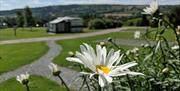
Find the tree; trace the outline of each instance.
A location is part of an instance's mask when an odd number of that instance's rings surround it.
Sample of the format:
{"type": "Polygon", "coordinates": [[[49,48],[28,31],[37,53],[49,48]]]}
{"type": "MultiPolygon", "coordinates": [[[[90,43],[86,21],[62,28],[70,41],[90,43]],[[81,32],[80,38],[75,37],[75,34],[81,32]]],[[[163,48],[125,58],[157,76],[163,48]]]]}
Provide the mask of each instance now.
{"type": "Polygon", "coordinates": [[[35,25],[34,20],[31,9],[27,6],[24,10],[24,25],[27,27],[31,27],[35,25]]]}
{"type": "Polygon", "coordinates": [[[105,23],[103,19],[92,19],[94,20],[90,20],[89,23],[88,27],[91,29],[105,29],[106,27],[105,23]]]}
{"type": "Polygon", "coordinates": [[[170,24],[171,22],[176,28],[179,24],[180,26],[180,6],[176,6],[178,7],[173,8],[170,13],[168,17],[169,17],[170,24]]]}
{"type": "Polygon", "coordinates": [[[7,25],[8,27],[12,27],[16,25],[16,18],[12,17],[14,18],[9,17],[6,17],[4,20],[4,21],[7,25]]]}
{"type": "Polygon", "coordinates": [[[149,26],[149,20],[148,20],[146,15],[143,15],[142,17],[141,26],[149,26]]]}
{"type": "Polygon", "coordinates": [[[23,13],[19,11],[16,12],[17,18],[16,19],[17,27],[23,27],[24,23],[24,20],[23,13]]]}

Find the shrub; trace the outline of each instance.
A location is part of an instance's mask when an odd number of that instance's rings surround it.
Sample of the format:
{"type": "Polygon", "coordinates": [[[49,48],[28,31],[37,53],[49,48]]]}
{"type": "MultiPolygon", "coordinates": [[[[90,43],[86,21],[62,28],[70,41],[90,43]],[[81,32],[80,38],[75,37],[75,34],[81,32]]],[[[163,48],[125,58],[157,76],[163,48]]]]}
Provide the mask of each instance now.
{"type": "Polygon", "coordinates": [[[94,19],[90,20],[90,21],[88,25],[89,28],[92,29],[103,29],[112,28],[121,27],[122,25],[121,21],[115,21],[111,19],[103,18],[104,19],[100,18],[98,18],[94,19]]]}
{"type": "Polygon", "coordinates": [[[92,21],[91,19],[88,25],[89,28],[92,29],[102,29],[106,28],[104,21],[101,19],[93,19],[92,21]]]}

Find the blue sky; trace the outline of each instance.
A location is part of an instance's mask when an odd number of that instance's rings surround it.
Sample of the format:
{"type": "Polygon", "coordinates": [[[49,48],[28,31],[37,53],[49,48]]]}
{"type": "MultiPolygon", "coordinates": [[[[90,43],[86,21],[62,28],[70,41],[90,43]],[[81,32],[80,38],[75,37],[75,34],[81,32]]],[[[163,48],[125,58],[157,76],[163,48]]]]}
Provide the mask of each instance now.
{"type": "MultiPolygon", "coordinates": [[[[9,10],[18,8],[22,8],[26,6],[35,7],[39,7],[51,5],[62,5],[77,4],[149,4],[151,0],[0,0],[0,10],[9,10]]],[[[180,0],[158,0],[158,3],[162,5],[167,5],[167,4],[169,5],[180,4],[180,0]]]]}

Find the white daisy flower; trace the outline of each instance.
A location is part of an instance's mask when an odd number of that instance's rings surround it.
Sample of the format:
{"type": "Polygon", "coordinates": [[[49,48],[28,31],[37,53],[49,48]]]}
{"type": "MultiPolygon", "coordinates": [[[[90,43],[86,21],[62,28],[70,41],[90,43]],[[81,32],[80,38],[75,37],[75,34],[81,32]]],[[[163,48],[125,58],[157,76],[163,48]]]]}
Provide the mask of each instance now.
{"type": "Polygon", "coordinates": [[[90,75],[91,78],[94,74],[98,74],[98,78],[100,86],[103,87],[107,84],[112,82],[113,79],[111,78],[114,76],[121,76],[129,74],[130,75],[144,75],[141,73],[137,72],[133,72],[128,69],[130,67],[137,65],[137,63],[135,62],[131,62],[117,66],[122,58],[123,56],[124,55],[120,55],[120,51],[116,51],[116,53],[112,48],[108,54],[107,51],[106,47],[103,47],[99,45],[96,46],[96,53],[92,47],[85,43],[83,44],[85,45],[80,45],[81,54],[80,52],[76,52],[76,53],[75,57],[67,57],[66,60],[70,61],[77,62],[84,65],[86,67],[90,69],[94,73],[90,73],[82,72],[90,75]]]}
{"type": "Polygon", "coordinates": [[[134,39],[139,39],[140,37],[140,31],[135,31],[134,34],[134,39]]]}
{"type": "Polygon", "coordinates": [[[21,74],[16,77],[16,80],[20,82],[22,84],[28,84],[29,80],[29,76],[31,76],[26,72],[25,74],[21,74]]]}
{"type": "Polygon", "coordinates": [[[144,8],[146,9],[143,9],[145,13],[152,15],[158,10],[158,4],[156,0],[153,0],[150,5],[151,6],[144,8]]]}
{"type": "Polygon", "coordinates": [[[53,63],[51,63],[50,62],[49,67],[52,72],[54,76],[59,76],[60,72],[60,68],[58,67],[59,66],[53,63]]]}

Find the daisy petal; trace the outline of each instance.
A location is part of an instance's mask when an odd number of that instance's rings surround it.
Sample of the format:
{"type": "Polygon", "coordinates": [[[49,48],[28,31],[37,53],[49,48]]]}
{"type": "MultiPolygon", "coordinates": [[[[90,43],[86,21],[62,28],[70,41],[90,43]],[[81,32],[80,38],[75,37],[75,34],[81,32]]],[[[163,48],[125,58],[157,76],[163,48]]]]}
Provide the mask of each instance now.
{"type": "Polygon", "coordinates": [[[102,88],[103,87],[105,86],[105,81],[101,75],[98,76],[99,84],[102,88]]]}
{"type": "Polygon", "coordinates": [[[76,62],[82,64],[84,63],[79,59],[74,57],[67,57],[66,60],[76,62]]]}

